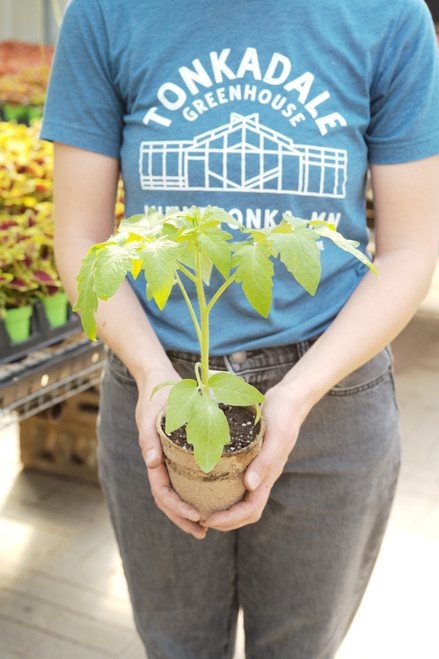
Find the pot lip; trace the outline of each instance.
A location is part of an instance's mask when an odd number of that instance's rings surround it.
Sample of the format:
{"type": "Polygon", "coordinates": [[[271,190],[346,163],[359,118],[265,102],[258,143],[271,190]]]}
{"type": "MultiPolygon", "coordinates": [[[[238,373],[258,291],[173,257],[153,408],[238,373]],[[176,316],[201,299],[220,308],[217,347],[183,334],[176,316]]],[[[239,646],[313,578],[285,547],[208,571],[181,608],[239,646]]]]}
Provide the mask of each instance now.
{"type": "Polygon", "coordinates": [[[64,290],[60,290],[55,293],[51,295],[47,295],[42,298],[43,304],[54,302],[61,302],[59,301],[66,302],[68,301],[67,295],[64,290]]]}
{"type": "MultiPolygon", "coordinates": [[[[161,428],[161,421],[166,412],[167,406],[164,406],[156,417],[156,428],[160,437],[165,439],[169,444],[179,452],[186,455],[194,455],[193,449],[187,449],[180,446],[174,442],[172,440],[161,428]]],[[[265,431],[265,418],[263,412],[261,412],[260,423],[260,429],[258,434],[252,442],[243,448],[221,457],[224,458],[231,458],[235,456],[240,456],[252,450],[257,443],[263,438],[265,431]]],[[[252,408],[256,406],[251,405],[246,407],[252,408]]]]}
{"type": "Polygon", "coordinates": [[[33,309],[33,307],[30,303],[29,305],[25,305],[14,307],[13,307],[6,309],[6,314],[12,316],[16,315],[17,316],[23,315],[24,316],[28,316],[32,313],[33,309]]]}

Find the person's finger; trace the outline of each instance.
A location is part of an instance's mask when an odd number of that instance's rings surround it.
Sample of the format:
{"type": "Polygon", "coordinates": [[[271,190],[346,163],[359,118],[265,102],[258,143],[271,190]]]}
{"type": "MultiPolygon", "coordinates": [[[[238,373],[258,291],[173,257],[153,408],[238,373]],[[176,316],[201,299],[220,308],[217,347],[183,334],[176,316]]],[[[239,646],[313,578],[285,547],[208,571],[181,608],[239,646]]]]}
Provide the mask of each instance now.
{"type": "Polygon", "coordinates": [[[255,491],[268,479],[271,485],[275,481],[282,471],[288,456],[288,453],[282,443],[274,439],[273,433],[267,432],[260,452],[248,467],[244,475],[244,484],[247,490],[251,492],[255,491]]]}
{"type": "Polygon", "coordinates": [[[140,412],[139,411],[137,423],[139,432],[139,443],[145,463],[148,468],[154,468],[159,466],[163,461],[163,454],[160,439],[157,433],[156,426],[156,419],[157,413],[149,408],[140,412]]]}
{"type": "Polygon", "coordinates": [[[156,442],[155,444],[151,441],[147,441],[143,442],[139,438],[139,443],[141,447],[144,460],[147,468],[150,469],[154,469],[160,466],[163,462],[163,453],[160,444],[156,442]]]}
{"type": "Polygon", "coordinates": [[[203,523],[209,527],[219,531],[228,531],[236,529],[246,525],[256,523],[260,519],[266,504],[271,488],[262,486],[255,492],[248,492],[243,500],[225,511],[218,511],[209,516],[203,523]]]}
{"type": "Polygon", "coordinates": [[[155,497],[157,497],[161,505],[168,509],[172,509],[176,515],[189,518],[193,521],[199,521],[200,515],[196,509],[188,503],[182,500],[171,486],[165,463],[161,463],[161,465],[153,469],[148,469],[148,474],[152,492],[155,497]]]}

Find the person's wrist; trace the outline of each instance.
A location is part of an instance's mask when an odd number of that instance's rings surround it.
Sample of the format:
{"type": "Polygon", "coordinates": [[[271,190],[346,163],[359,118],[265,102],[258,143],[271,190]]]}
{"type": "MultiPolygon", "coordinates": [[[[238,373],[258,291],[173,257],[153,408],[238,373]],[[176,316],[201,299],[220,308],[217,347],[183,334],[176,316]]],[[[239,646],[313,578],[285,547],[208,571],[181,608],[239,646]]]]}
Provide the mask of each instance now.
{"type": "Polygon", "coordinates": [[[294,418],[299,421],[300,426],[312,408],[321,396],[317,390],[305,381],[307,380],[301,378],[299,374],[290,372],[287,376],[282,379],[273,389],[273,394],[281,398],[287,409],[294,410],[294,418]]]}
{"type": "Polygon", "coordinates": [[[154,361],[152,364],[150,360],[144,361],[138,361],[130,370],[135,380],[139,390],[153,389],[157,384],[171,380],[178,380],[178,375],[170,362],[167,358],[162,361],[154,361]]]}

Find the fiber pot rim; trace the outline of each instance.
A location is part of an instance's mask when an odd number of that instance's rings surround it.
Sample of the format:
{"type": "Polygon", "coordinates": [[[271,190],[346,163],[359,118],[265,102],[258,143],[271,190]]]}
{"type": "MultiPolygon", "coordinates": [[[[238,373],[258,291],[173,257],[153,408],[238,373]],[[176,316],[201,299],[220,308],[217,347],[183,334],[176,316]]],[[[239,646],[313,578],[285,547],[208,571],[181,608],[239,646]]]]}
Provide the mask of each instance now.
{"type": "MultiPolygon", "coordinates": [[[[156,429],[159,435],[166,437],[166,439],[170,441],[177,451],[184,455],[194,455],[193,448],[185,448],[174,442],[161,427],[161,420],[166,416],[167,405],[165,405],[158,414],[156,418],[156,429]]],[[[223,455],[220,457],[223,458],[246,455],[245,454],[253,449],[255,445],[265,433],[265,418],[262,413],[259,421],[260,427],[258,434],[250,444],[229,454],[223,455]]],[[[247,406],[234,406],[237,407],[243,407],[255,409],[255,405],[251,405],[247,406]]],[[[228,444],[224,445],[228,447],[228,444]]]]}

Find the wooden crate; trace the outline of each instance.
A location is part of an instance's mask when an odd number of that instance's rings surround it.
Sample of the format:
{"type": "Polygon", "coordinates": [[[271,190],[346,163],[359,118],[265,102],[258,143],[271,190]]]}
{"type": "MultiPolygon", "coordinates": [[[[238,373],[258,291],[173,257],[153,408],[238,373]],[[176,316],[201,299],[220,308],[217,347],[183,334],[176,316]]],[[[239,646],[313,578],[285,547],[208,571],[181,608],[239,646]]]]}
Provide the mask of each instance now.
{"type": "Polygon", "coordinates": [[[53,473],[98,482],[96,451],[97,444],[96,427],[99,399],[99,388],[97,387],[71,397],[19,423],[20,435],[20,445],[21,459],[23,466],[53,473]]]}

